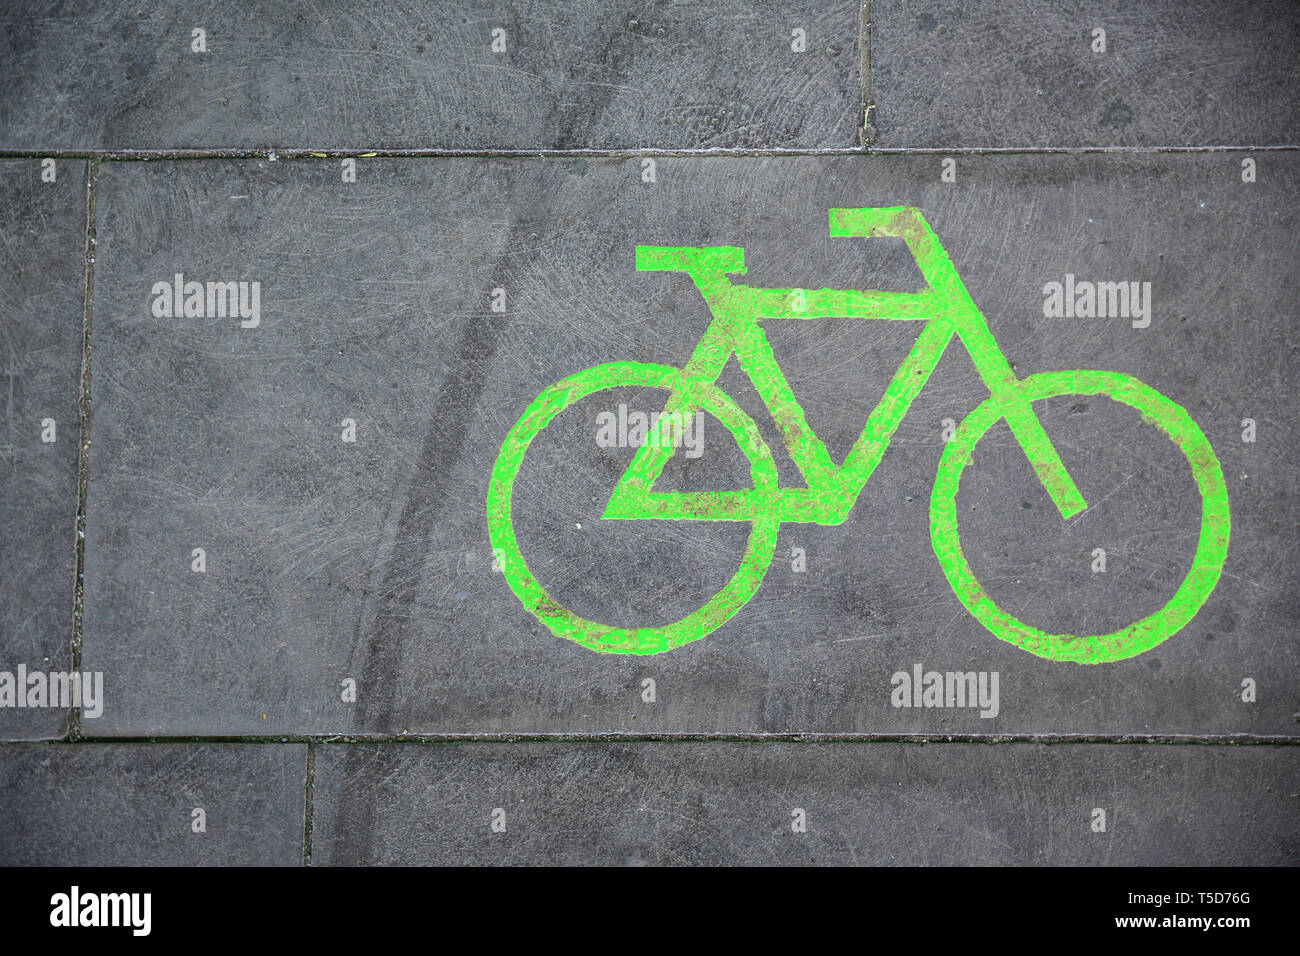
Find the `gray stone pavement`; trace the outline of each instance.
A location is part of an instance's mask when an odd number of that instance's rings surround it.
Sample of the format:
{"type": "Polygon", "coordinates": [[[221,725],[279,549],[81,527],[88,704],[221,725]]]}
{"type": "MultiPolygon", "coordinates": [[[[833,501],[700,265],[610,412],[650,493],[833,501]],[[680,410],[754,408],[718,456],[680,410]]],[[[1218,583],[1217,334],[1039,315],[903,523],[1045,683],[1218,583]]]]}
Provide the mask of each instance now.
{"type": "MultiPolygon", "coordinates": [[[[1296,8],[1287,4],[1005,4],[998,10],[926,3],[512,4],[106,4],[86,13],[32,0],[0,11],[5,78],[0,104],[0,339],[0,863],[949,863],[1296,864],[1299,671],[1294,470],[1297,297],[1296,8]],[[1094,666],[1042,659],[995,638],[958,601],[931,546],[930,495],[951,430],[989,395],[963,349],[950,345],[843,524],[781,524],[770,569],[750,602],[703,639],[654,657],[600,654],[555,636],[515,598],[489,539],[487,497],[497,452],[536,394],[569,374],[619,360],[682,367],[710,322],[707,304],[685,275],[636,270],[636,245],[743,246],[750,287],[914,291],[925,282],[901,240],[828,237],[828,209],[911,205],[923,211],[1016,374],[1103,368],[1138,378],[1187,410],[1218,456],[1231,509],[1231,542],[1218,586],[1188,625],[1144,654],[1094,666]],[[1049,284],[1123,283],[1137,292],[1123,315],[1050,317],[1049,284]],[[970,706],[899,706],[929,671],[974,676],[970,706]],[[58,673],[82,672],[94,699],[54,701],[58,673]],[[9,700],[20,667],[43,687],[9,700]]],[[[1033,405],[1090,508],[1064,523],[1004,422],[982,438],[956,498],[962,548],[986,594],[1031,626],[1082,635],[1113,631],[1169,603],[1194,563],[1200,498],[1187,458],[1136,410],[1101,397],[1060,395],[1033,405]]],[[[684,617],[724,587],[746,548],[748,522],[602,520],[601,514],[635,449],[600,443],[601,416],[662,408],[664,391],[629,384],[576,401],[532,442],[513,490],[512,523],[529,570],[563,608],[612,626],[660,626],[684,617]]],[[[840,463],[920,332],[922,324],[825,318],[762,325],[809,426],[840,463]]],[[[722,491],[753,486],[744,451],[711,414],[697,450],[675,454],[655,490],[722,491]]],[[[803,483],[771,416],[734,356],[717,383],[758,425],[783,486],[803,483]]]]}
{"type": "MultiPolygon", "coordinates": [[[[660,159],[655,184],[641,183],[638,159],[364,160],[356,184],[334,182],[335,160],[112,163],[99,174],[94,346],[83,662],[118,690],[95,730],[107,734],[670,732],[1292,734],[1299,667],[1294,540],[1300,505],[1291,486],[1290,323],[1299,289],[1285,249],[1295,233],[1296,164],[1291,153],[1266,157],[1267,182],[1242,185],[1235,156],[964,157],[957,185],[942,184],[934,156],[660,159]],[[911,262],[886,240],[827,239],[826,209],[849,201],[923,208],[1019,373],[1093,367],[1129,372],[1185,405],[1206,431],[1228,475],[1235,536],[1223,583],[1192,625],[1143,656],[1094,668],[1041,660],[992,637],[956,601],[931,550],[927,505],[943,445],[943,419],[960,420],[987,395],[967,357],[954,345],[843,526],[784,525],[773,567],[753,601],[710,637],[656,658],[599,655],[555,638],[524,610],[492,563],[485,503],[492,466],[511,423],[546,385],[591,365],[620,360],[684,363],[710,316],[703,300],[681,276],[635,271],[636,243],[745,244],[752,284],[904,287],[911,262]],[[262,284],[260,325],[229,318],[156,319],[149,290],[179,272],[198,279],[256,276],[262,284]],[[1119,318],[1044,319],[1042,285],[1069,274],[1151,282],[1150,327],[1119,318]],[[891,708],[891,674],[925,668],[998,671],[1000,712],[891,708]],[[1259,422],[1254,444],[1240,440],[1244,416],[1259,422]],[[655,704],[640,701],[643,679],[658,682],[655,704]],[[1256,703],[1239,699],[1244,678],[1260,687],[1256,703]],[[342,680],[357,681],[357,703],[341,701],[342,680]],[[804,548],[808,570],[792,571],[791,548],[804,548]],[[504,289],[506,312],[492,313],[492,288],[504,289]],[[193,573],[192,549],[203,548],[206,572],[193,573]],[[345,419],[356,421],[356,442],[342,441],[345,419]]],[[[992,592],[1036,624],[1102,634],[1161,607],[1188,572],[1199,529],[1196,488],[1178,450],[1134,411],[1103,399],[1085,408],[1063,397],[1044,403],[1046,420],[1094,507],[1065,528],[1008,433],[993,436],[962,486],[964,546],[992,592]],[[1108,551],[1106,573],[1093,572],[1096,547],[1108,551]]],[[[631,387],[573,406],[531,450],[513,503],[525,558],[560,601],[597,619],[643,625],[697,608],[724,584],[742,553],[747,525],[598,521],[631,450],[598,448],[596,415],[663,401],[631,387]]],[[[916,326],[829,319],[769,326],[774,352],[813,426],[839,461],[918,332],[916,326]]],[[[664,479],[681,487],[734,487],[747,480],[734,440],[707,418],[701,455],[664,479]]],[[[736,368],[726,381],[758,422],[771,420],[736,368]]]]}
{"type": "Polygon", "coordinates": [[[364,4],[283,2],[277,0],[138,3],[115,0],[75,14],[57,0],[16,0],[0,15],[13,91],[0,104],[7,149],[107,149],[244,147],[506,149],[774,147],[778,148],[857,147],[863,125],[859,4],[853,0],[719,0],[708,5],[659,2],[629,6],[584,0],[471,0],[461,3],[380,0],[364,4]],[[56,76],[58,89],[50,93],[40,87],[56,76]]]}
{"type": "MultiPolygon", "coordinates": [[[[23,662],[32,671],[67,671],[72,658],[71,642],[77,550],[79,407],[86,250],[86,163],[65,160],[52,165],[53,182],[43,182],[41,165],[31,161],[0,161],[0,338],[0,527],[4,528],[0,559],[3,598],[0,602],[0,646],[6,671],[23,662]]],[[[11,739],[54,737],[65,733],[68,710],[0,708],[0,737],[11,739]]]]}
{"type": "Polygon", "coordinates": [[[1300,39],[1300,19],[1291,0],[1263,0],[1246,4],[1225,0],[1144,0],[1086,0],[1066,6],[1023,0],[985,4],[896,1],[871,3],[870,36],[873,143],[882,148],[958,148],[1294,146],[1300,133],[1295,106],[1300,83],[1293,66],[1300,39]]]}
{"type": "Polygon", "coordinates": [[[0,747],[0,788],[6,812],[0,818],[0,865],[299,865],[302,859],[306,747],[299,744],[268,745],[219,743],[173,745],[151,744],[31,744],[0,747]]]}
{"type": "Polygon", "coordinates": [[[721,863],[759,865],[835,864],[842,865],[1185,865],[1294,863],[1298,848],[1294,764],[1290,748],[1116,745],[676,743],[581,744],[321,745],[316,752],[312,844],[313,864],[523,864],[688,865],[721,863]]]}

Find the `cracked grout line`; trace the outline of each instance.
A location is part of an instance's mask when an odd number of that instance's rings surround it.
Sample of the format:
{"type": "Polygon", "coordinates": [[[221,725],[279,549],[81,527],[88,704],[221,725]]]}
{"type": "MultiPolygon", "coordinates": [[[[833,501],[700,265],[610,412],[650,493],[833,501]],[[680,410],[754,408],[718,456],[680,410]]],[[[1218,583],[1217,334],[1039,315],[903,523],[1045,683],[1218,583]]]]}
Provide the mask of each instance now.
{"type": "Polygon", "coordinates": [[[875,106],[871,99],[871,68],[870,45],[871,32],[870,9],[870,0],[863,0],[861,7],[859,37],[861,94],[859,120],[860,124],[860,141],[864,150],[869,150],[875,133],[871,120],[875,106]]]}
{"type": "Polygon", "coordinates": [[[310,867],[312,854],[313,799],[315,764],[315,742],[308,739],[306,747],[305,778],[304,813],[302,856],[302,867],[310,867]]]}
{"type": "Polygon", "coordinates": [[[76,740],[66,739],[0,741],[0,747],[19,745],[40,745],[44,746],[138,744],[178,745],[185,744],[231,744],[308,745],[310,777],[314,776],[314,747],[323,744],[367,745],[412,744],[418,745],[496,743],[775,743],[830,744],[1039,744],[1229,746],[1300,746],[1300,736],[1244,734],[1198,735],[1162,734],[950,734],[792,733],[763,734],[655,733],[630,734],[612,733],[529,733],[389,735],[357,736],[335,734],[258,736],[158,736],[82,737],[76,740]]]}
{"type": "Polygon", "coordinates": [[[0,149],[0,159],[49,158],[70,160],[127,161],[226,159],[385,158],[677,158],[750,157],[754,158],[919,155],[1135,155],[1288,152],[1300,150],[1300,144],[1258,145],[1219,145],[1191,146],[1106,146],[1004,147],[982,146],[944,147],[925,146],[905,147],[747,148],[689,148],[561,149],[541,148],[519,149],[380,148],[341,147],[319,148],[295,147],[261,147],[97,150],[58,149],[45,151],[0,149]]]}
{"type": "MultiPolygon", "coordinates": [[[[75,571],[71,644],[71,669],[74,674],[82,671],[82,643],[83,631],[86,508],[88,479],[88,459],[90,443],[90,365],[94,270],[96,242],[96,207],[98,160],[90,157],[86,164],[86,234],[84,250],[84,276],[81,361],[78,402],[79,433],[77,477],[78,501],[75,522],[75,571]]],[[[70,742],[82,738],[80,715],[77,703],[70,703],[65,734],[70,742]]]]}

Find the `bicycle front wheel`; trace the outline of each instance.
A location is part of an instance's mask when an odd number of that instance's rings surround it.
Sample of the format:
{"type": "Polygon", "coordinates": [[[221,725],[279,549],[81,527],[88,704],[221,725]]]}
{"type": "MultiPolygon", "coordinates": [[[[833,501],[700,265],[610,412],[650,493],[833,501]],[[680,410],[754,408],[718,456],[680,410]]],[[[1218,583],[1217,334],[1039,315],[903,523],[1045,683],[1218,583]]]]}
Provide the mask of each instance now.
{"type": "Polygon", "coordinates": [[[1227,555],[1230,527],[1228,496],[1220,464],[1202,430],[1182,407],[1133,377],[1116,372],[1079,370],[1031,375],[1020,382],[1021,394],[1028,402],[1068,395],[1103,395],[1133,408],[1177,445],[1190,465],[1201,499],[1201,526],[1196,550],[1189,572],[1169,602],[1156,612],[1112,633],[1083,636],[1043,631],[1016,618],[999,607],[977,581],[960,545],[956,499],[963,470],[970,464],[975,445],[1003,415],[1004,405],[990,397],[963,420],[941,456],[930,505],[932,544],[940,564],[955,594],[971,614],[994,635],[1042,658],[1094,664],[1131,658],[1163,642],[1192,620],[1216,586],[1227,555]]]}

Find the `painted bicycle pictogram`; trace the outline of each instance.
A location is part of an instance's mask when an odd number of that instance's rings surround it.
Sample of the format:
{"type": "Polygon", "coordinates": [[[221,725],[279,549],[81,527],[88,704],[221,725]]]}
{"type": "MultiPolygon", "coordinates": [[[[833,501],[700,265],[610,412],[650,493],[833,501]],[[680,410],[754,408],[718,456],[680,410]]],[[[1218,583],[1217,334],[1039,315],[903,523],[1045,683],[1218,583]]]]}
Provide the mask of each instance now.
{"type": "Polygon", "coordinates": [[[517,599],[556,635],[603,653],[657,654],[704,637],[736,614],[757,591],[771,563],[781,522],[836,524],[844,522],[905,415],[954,337],[965,347],[990,395],[963,419],[941,456],[929,506],[933,550],[958,600],[992,634],[1040,657],[1088,664],[1119,660],[1140,654],[1170,637],[1192,620],[1216,586],[1227,552],[1230,529],[1228,498],[1220,464],[1202,430],[1181,406],[1133,377],[1112,371],[1072,370],[1017,376],[921,211],[907,206],[829,210],[831,237],[895,237],[904,240],[926,284],[917,292],[771,289],[735,284],[727,276],[745,273],[743,247],[636,247],[637,270],[685,272],[714,317],[683,368],[631,362],[605,363],[564,378],[539,394],[506,436],[490,478],[487,511],[491,544],[504,555],[503,572],[517,599]],[[961,548],[956,509],[958,486],[976,444],[997,421],[1005,421],[1064,520],[1088,507],[1033,409],[1033,402],[1064,395],[1100,395],[1132,407],[1179,447],[1191,469],[1201,500],[1201,526],[1191,569],[1169,601],[1161,609],[1112,633],[1092,635],[1047,633],[1006,613],[980,586],[961,548]],[[729,582],[701,607],[667,626],[621,627],[584,619],[560,605],[530,573],[515,534],[510,512],[514,484],[531,441],[566,407],[598,391],[631,386],[666,389],[664,414],[708,412],[728,429],[748,459],[752,488],[702,492],[652,490],[675,448],[647,442],[635,453],[607,503],[601,519],[747,522],[751,526],[743,557],[729,582]],[[817,318],[926,322],[844,461],[837,466],[807,421],[766,340],[764,322],[817,318]],[[807,487],[780,487],[772,452],[753,421],[715,382],[732,353],[753,383],[807,487]]]}

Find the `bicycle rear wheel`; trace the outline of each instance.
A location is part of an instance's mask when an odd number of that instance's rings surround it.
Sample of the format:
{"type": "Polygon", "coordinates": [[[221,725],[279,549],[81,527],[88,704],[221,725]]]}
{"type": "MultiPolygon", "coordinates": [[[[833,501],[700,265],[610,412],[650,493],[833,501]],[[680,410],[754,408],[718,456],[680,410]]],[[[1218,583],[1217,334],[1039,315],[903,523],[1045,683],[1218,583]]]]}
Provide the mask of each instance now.
{"type": "MultiPolygon", "coordinates": [[[[566,407],[601,390],[633,386],[676,390],[682,386],[682,370],[666,366],[638,363],[609,363],[579,372],[545,389],[532,403],[506,436],[493,469],[486,498],[490,543],[504,554],[503,574],[519,601],[556,635],[599,652],[641,655],[657,654],[704,637],[725,622],[751,598],[764,578],[774,553],[779,522],[771,509],[759,509],[750,517],[751,529],[740,565],[726,585],[699,609],[668,625],[630,628],[619,627],[585,619],[560,605],[535,578],[523,557],[510,515],[515,481],[532,440],[566,407]]],[[[775,495],[778,479],[774,461],[753,420],[714,384],[694,384],[700,408],[718,419],[733,435],[750,463],[751,480],[760,496],[775,495]]]]}
{"type": "Polygon", "coordinates": [[[1230,527],[1227,491],[1219,462],[1201,429],[1182,407],[1133,377],[1116,372],[1079,370],[1032,375],[1020,381],[1021,395],[1030,402],[1064,395],[1103,395],[1138,410],[1146,422],[1158,428],[1179,447],[1190,466],[1201,497],[1201,527],[1191,569],[1169,602],[1156,612],[1112,633],[1086,636],[1045,632],[1014,617],[998,607],[977,580],[961,548],[955,500],[963,471],[970,463],[975,445],[1003,415],[1003,405],[992,397],[977,407],[962,422],[942,454],[931,498],[930,514],[933,549],[955,594],[972,615],[996,636],[1038,656],[1087,664],[1105,663],[1136,656],[1166,640],[1192,620],[1216,586],[1227,555],[1230,527]]]}

